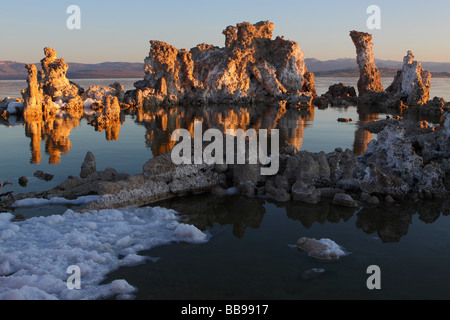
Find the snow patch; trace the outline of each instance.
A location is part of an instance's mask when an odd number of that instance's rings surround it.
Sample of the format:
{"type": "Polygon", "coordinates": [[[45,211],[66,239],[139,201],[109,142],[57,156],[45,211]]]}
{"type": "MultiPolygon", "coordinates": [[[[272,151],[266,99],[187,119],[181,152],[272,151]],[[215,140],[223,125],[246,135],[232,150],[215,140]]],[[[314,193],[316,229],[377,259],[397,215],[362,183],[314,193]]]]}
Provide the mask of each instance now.
{"type": "Polygon", "coordinates": [[[91,106],[97,101],[91,98],[87,98],[83,103],[83,107],[86,108],[91,108],[91,106]]]}
{"type": "Polygon", "coordinates": [[[33,299],[44,300],[64,300],[99,299],[113,297],[120,299],[132,299],[137,289],[130,285],[124,280],[117,280],[107,284],[100,284],[108,274],[120,267],[136,265],[153,258],[140,256],[139,252],[163,245],[168,245],[174,242],[203,243],[209,241],[209,236],[199,230],[194,226],[180,223],[178,213],[170,209],[146,207],[115,210],[105,210],[80,213],[68,210],[62,215],[34,218],[20,222],[13,222],[13,215],[9,213],[0,214],[0,275],[1,279],[0,292],[0,300],[28,300],[33,299]],[[67,267],[77,265],[81,272],[81,290],[68,290],[67,281],[72,274],[67,274],[67,267]]]}
{"type": "Polygon", "coordinates": [[[225,189],[224,195],[235,195],[239,194],[239,189],[236,187],[232,187],[230,188],[226,190],[225,189]]]}
{"type": "Polygon", "coordinates": [[[77,205],[81,205],[86,204],[89,202],[98,200],[101,196],[97,196],[84,196],[73,200],[69,200],[64,198],[59,197],[55,197],[50,199],[46,199],[30,198],[16,201],[12,206],[13,208],[24,207],[36,207],[48,205],[68,204],[77,205]]]}

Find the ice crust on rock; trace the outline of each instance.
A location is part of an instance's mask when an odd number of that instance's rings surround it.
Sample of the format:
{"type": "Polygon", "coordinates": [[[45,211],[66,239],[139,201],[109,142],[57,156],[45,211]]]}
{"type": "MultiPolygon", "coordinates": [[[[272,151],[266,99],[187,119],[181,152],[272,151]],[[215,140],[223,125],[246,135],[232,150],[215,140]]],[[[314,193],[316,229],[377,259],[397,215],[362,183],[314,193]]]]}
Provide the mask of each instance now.
{"type": "Polygon", "coordinates": [[[308,253],[308,255],[317,259],[328,260],[336,260],[340,258],[349,254],[345,249],[340,246],[332,240],[326,238],[318,240],[314,238],[309,238],[303,237],[298,240],[297,245],[298,248],[308,253]]]}

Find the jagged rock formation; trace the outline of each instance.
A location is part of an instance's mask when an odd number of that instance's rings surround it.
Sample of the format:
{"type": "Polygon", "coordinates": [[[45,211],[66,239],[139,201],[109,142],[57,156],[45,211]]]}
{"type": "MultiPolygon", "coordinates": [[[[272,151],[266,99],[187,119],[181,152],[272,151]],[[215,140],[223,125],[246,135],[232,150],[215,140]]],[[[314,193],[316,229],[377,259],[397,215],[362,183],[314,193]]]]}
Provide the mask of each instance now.
{"type": "Polygon", "coordinates": [[[39,82],[42,86],[43,92],[55,101],[62,100],[62,102],[66,103],[75,98],[79,98],[80,91],[80,87],[72,83],[65,77],[69,67],[66,62],[61,58],[57,59],[57,54],[54,49],[47,47],[44,48],[45,58],[41,60],[42,71],[39,74],[39,82]]]}
{"type": "Polygon", "coordinates": [[[272,41],[273,23],[266,21],[253,25],[246,22],[234,26],[230,26],[223,32],[226,38],[224,49],[205,44],[201,44],[189,51],[184,49],[180,50],[166,43],[159,41],[151,41],[151,49],[149,55],[145,60],[145,78],[135,84],[136,89],[135,96],[137,104],[144,102],[149,105],[174,104],[184,101],[198,103],[257,102],[277,101],[292,97],[299,99],[304,95],[315,98],[314,75],[308,72],[305,65],[303,53],[297,43],[278,37],[272,41]]]}
{"type": "Polygon", "coordinates": [[[88,108],[97,109],[102,109],[106,104],[106,96],[112,96],[117,97],[119,102],[123,102],[125,95],[124,87],[117,82],[105,87],[99,85],[91,86],[82,95],[84,103],[83,102],[84,107],[88,108]]]}
{"type": "Polygon", "coordinates": [[[431,79],[431,72],[422,69],[421,63],[414,60],[414,54],[409,50],[404,58],[403,69],[398,72],[391,86],[387,88],[386,92],[391,92],[399,96],[405,96],[405,102],[409,105],[422,105],[428,102],[430,97],[431,79]]]}
{"type": "Polygon", "coordinates": [[[35,120],[43,115],[54,115],[58,109],[63,108],[63,109],[72,110],[83,109],[83,104],[80,95],[83,90],[78,86],[70,82],[66,77],[68,66],[63,59],[57,59],[55,50],[46,46],[44,52],[46,57],[41,60],[42,69],[38,74],[36,66],[32,65],[26,65],[28,72],[28,77],[27,79],[28,87],[22,91],[25,106],[24,113],[25,119],[35,120]]]}
{"type": "Polygon", "coordinates": [[[375,64],[375,57],[373,52],[373,48],[372,35],[363,32],[351,31],[350,35],[356,48],[357,54],[357,61],[360,71],[360,78],[358,82],[358,87],[359,95],[361,96],[371,92],[381,92],[384,90],[381,82],[380,73],[378,69],[375,64]]]}
{"type": "Polygon", "coordinates": [[[349,91],[345,92],[342,84],[331,86],[329,92],[314,100],[314,104],[320,107],[327,107],[328,103],[350,105],[354,104],[361,105],[377,105],[384,109],[396,110],[400,112],[412,112],[435,116],[442,116],[446,110],[450,110],[450,104],[441,98],[430,99],[431,77],[431,73],[423,69],[420,62],[414,61],[414,56],[410,50],[404,58],[403,70],[399,70],[392,84],[384,91],[381,82],[380,73],[375,64],[373,49],[372,35],[363,32],[351,31],[350,35],[355,45],[357,53],[357,61],[360,71],[360,78],[358,82],[359,97],[355,98],[349,91]]]}

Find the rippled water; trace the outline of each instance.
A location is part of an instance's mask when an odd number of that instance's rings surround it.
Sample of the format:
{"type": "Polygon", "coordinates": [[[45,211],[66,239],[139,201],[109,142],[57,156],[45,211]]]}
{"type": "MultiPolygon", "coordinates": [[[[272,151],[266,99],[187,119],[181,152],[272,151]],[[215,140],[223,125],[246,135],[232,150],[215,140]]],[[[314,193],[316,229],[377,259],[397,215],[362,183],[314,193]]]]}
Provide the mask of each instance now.
{"type": "MultiPolygon", "coordinates": [[[[188,222],[213,234],[209,243],[201,245],[176,245],[152,249],[148,254],[162,259],[135,267],[121,269],[110,275],[111,279],[123,278],[139,289],[137,299],[352,299],[356,298],[393,299],[449,299],[450,275],[447,271],[450,261],[450,226],[448,202],[399,203],[355,210],[335,207],[326,202],[315,205],[291,202],[283,204],[265,199],[201,195],[175,199],[157,204],[179,211],[188,222]],[[332,239],[352,253],[334,263],[325,263],[309,257],[291,247],[302,236],[332,239]],[[382,291],[371,291],[366,288],[367,267],[374,264],[379,265],[382,271],[382,291]],[[305,278],[304,273],[312,268],[323,268],[327,271],[314,279],[305,278]]],[[[201,118],[206,126],[223,130],[231,128],[278,128],[282,138],[302,150],[331,152],[337,147],[348,148],[359,154],[363,153],[367,145],[375,136],[360,128],[361,124],[374,119],[385,118],[385,114],[353,107],[343,108],[312,109],[308,112],[282,111],[269,106],[245,107],[210,107],[160,109],[134,113],[124,112],[121,118],[121,123],[99,132],[91,125],[89,116],[76,117],[68,115],[62,116],[49,123],[39,122],[25,124],[21,119],[11,118],[9,123],[0,122],[0,179],[14,181],[15,185],[7,189],[16,192],[45,191],[55,186],[71,175],[78,175],[86,152],[91,151],[95,154],[99,171],[113,166],[117,171],[132,174],[141,172],[143,163],[155,155],[169,151],[173,145],[169,137],[176,128],[192,129],[193,121],[201,118]],[[32,176],[37,169],[56,175],[53,181],[45,183],[32,176]],[[20,187],[16,180],[21,176],[27,176],[30,182],[26,188],[20,187]],[[352,123],[337,123],[339,117],[353,118],[352,123]]],[[[30,217],[64,213],[66,207],[46,206],[32,209],[19,208],[14,213],[30,217]]],[[[25,81],[0,81],[0,96],[20,96],[20,90],[25,87],[25,81]]],[[[325,93],[330,85],[341,82],[356,86],[357,78],[318,78],[316,84],[319,95],[325,93]]],[[[450,79],[433,79],[432,96],[441,96],[450,101],[450,79]]],[[[115,80],[73,80],[83,87],[95,84],[107,85],[118,80],[127,89],[131,89],[135,79],[115,80]]],[[[385,85],[391,83],[392,79],[384,79],[385,85]]]]}

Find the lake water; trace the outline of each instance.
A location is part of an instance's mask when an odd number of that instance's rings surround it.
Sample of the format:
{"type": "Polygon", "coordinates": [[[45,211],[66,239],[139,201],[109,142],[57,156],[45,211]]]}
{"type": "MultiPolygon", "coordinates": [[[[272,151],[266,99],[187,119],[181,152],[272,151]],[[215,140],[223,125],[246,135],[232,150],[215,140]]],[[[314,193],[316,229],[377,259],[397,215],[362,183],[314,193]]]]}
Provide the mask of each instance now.
{"type": "MultiPolygon", "coordinates": [[[[145,253],[160,260],[128,268],[122,268],[110,274],[107,280],[124,279],[138,288],[136,299],[407,299],[450,299],[450,234],[449,201],[426,201],[418,203],[399,203],[355,210],[335,207],[326,202],[314,206],[296,202],[280,203],[270,200],[237,196],[221,197],[198,195],[164,201],[157,206],[176,209],[185,220],[212,235],[209,243],[198,245],[174,245],[155,248],[145,253]],[[307,256],[292,247],[300,237],[330,238],[345,248],[350,254],[333,263],[324,263],[307,256]],[[371,265],[379,265],[382,271],[382,289],[373,291],[366,289],[367,269],[371,265]],[[304,272],[312,268],[325,268],[326,272],[312,279],[304,272]]],[[[200,119],[210,127],[222,129],[278,128],[282,138],[302,150],[331,152],[337,147],[348,148],[361,155],[370,141],[376,137],[361,129],[360,125],[373,119],[384,118],[387,114],[358,110],[354,107],[342,108],[312,109],[307,114],[293,111],[280,112],[274,107],[224,107],[212,106],[205,108],[176,108],[135,113],[127,112],[122,115],[121,124],[99,133],[89,123],[89,115],[78,118],[65,115],[50,123],[39,122],[26,124],[14,117],[0,123],[0,179],[15,182],[8,190],[18,193],[47,190],[59,184],[70,175],[78,175],[86,152],[91,151],[96,155],[98,171],[111,167],[120,172],[134,174],[142,172],[142,166],[148,159],[171,149],[170,134],[177,128],[192,129],[193,121],[200,119]],[[51,182],[43,182],[32,176],[37,169],[56,175],[51,182]],[[28,176],[29,182],[25,189],[16,182],[20,176],[28,176]],[[352,118],[352,123],[337,123],[339,117],[352,118]]],[[[45,206],[40,208],[16,209],[14,214],[23,214],[26,218],[61,214],[68,208],[61,206],[45,206]]],[[[20,97],[20,90],[26,87],[25,81],[0,81],[0,97],[11,96],[20,97]]],[[[357,78],[316,78],[317,94],[325,93],[330,85],[341,82],[356,87],[357,78]]],[[[450,79],[433,79],[431,95],[450,99],[450,79]]],[[[129,90],[137,79],[115,80],[72,80],[85,88],[94,84],[107,85],[117,80],[129,90]]],[[[383,79],[385,87],[391,83],[393,79],[383,79]]]]}

